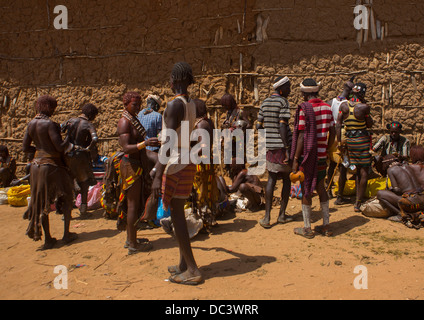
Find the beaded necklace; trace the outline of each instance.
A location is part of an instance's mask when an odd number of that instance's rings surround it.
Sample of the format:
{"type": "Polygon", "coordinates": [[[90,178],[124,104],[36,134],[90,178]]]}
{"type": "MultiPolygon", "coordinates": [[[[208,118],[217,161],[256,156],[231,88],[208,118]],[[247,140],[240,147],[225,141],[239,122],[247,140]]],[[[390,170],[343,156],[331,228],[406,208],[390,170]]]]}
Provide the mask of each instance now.
{"type": "Polygon", "coordinates": [[[50,120],[50,117],[44,114],[40,113],[38,114],[33,118],[35,119],[39,119],[50,120]]]}

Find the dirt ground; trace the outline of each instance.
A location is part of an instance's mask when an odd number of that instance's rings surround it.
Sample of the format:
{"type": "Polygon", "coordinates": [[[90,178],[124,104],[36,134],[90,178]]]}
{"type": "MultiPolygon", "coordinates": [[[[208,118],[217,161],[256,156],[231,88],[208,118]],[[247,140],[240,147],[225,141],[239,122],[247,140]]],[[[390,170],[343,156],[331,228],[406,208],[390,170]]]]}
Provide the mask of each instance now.
{"type": "MultiPolygon", "coordinates": [[[[94,211],[91,219],[79,220],[78,211],[74,209],[71,231],[78,233],[79,239],[66,246],[59,240],[56,247],[47,251],[37,251],[42,242],[34,242],[25,235],[28,221],[21,219],[26,207],[16,208],[2,204],[0,211],[0,299],[39,300],[232,300],[268,300],[341,299],[346,300],[391,299],[424,299],[424,280],[422,273],[424,258],[424,230],[409,229],[403,225],[385,220],[367,218],[354,212],[351,205],[336,207],[330,199],[331,225],[334,230],[334,236],[330,238],[317,235],[314,239],[309,240],[293,234],[293,229],[303,225],[299,200],[291,199],[287,211],[297,219],[286,225],[274,224],[271,229],[263,229],[258,223],[264,212],[243,212],[223,217],[211,234],[198,234],[192,241],[195,258],[205,278],[205,283],[195,287],[174,284],[168,281],[167,266],[176,264],[179,256],[177,242],[160,228],[138,232],[140,237],[148,237],[154,246],[152,251],[129,256],[123,246],[127,234],[117,231],[115,221],[103,219],[101,210],[94,211]],[[53,271],[58,264],[68,268],[68,288],[59,290],[54,288],[54,279],[59,275],[53,271]],[[354,287],[355,277],[362,277],[358,284],[367,285],[367,289],[358,289],[354,287]],[[359,265],[366,267],[355,274],[355,267],[359,265]]],[[[60,216],[53,213],[50,216],[52,235],[61,240],[63,229],[63,223],[60,216]]],[[[313,225],[320,225],[319,200],[313,197],[313,225]]],[[[272,212],[271,222],[275,223],[278,212],[278,206],[272,212]]]]}

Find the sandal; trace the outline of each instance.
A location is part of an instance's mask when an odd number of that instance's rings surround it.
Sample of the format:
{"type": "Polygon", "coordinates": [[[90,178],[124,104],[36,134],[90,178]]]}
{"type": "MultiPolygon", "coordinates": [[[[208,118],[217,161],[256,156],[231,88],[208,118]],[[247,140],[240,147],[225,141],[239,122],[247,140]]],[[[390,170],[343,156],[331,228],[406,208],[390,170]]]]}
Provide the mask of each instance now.
{"type": "Polygon", "coordinates": [[[337,196],[337,198],[334,203],[336,205],[343,205],[348,204],[350,203],[350,199],[339,196],[337,196]]]}
{"type": "Polygon", "coordinates": [[[169,281],[174,283],[188,285],[197,285],[203,283],[204,281],[202,276],[198,276],[190,277],[186,278],[183,273],[179,274],[172,275],[169,277],[169,281]]]}
{"type": "Polygon", "coordinates": [[[265,222],[265,220],[264,219],[260,219],[259,222],[259,223],[262,227],[266,229],[270,229],[271,227],[270,223],[269,222],[265,222]]]}
{"type": "MultiPolygon", "coordinates": [[[[150,241],[146,238],[140,238],[136,240],[138,244],[147,243],[150,241]]],[[[126,240],[124,246],[124,248],[128,248],[129,246],[129,242],[130,241],[126,240]]]]}
{"type": "Polygon", "coordinates": [[[128,255],[131,255],[136,254],[140,252],[146,252],[151,250],[153,246],[148,242],[149,243],[144,243],[138,244],[136,248],[130,247],[128,247],[128,255]]]}
{"type": "Polygon", "coordinates": [[[333,234],[333,233],[329,228],[328,226],[317,226],[314,228],[314,232],[315,231],[320,234],[327,237],[331,237],[333,234]]]}
{"type": "Polygon", "coordinates": [[[362,203],[360,202],[362,201],[357,201],[354,206],[354,211],[357,212],[361,212],[360,207],[362,203]]]}
{"type": "Polygon", "coordinates": [[[291,222],[295,221],[294,220],[293,217],[285,215],[281,215],[284,217],[282,219],[281,216],[277,219],[277,223],[281,224],[285,224],[291,222]]]}
{"type": "Polygon", "coordinates": [[[302,236],[308,239],[311,239],[315,236],[313,231],[311,230],[306,230],[306,228],[295,228],[294,231],[295,234],[298,235],[302,236]]]}
{"type": "Polygon", "coordinates": [[[174,265],[176,266],[168,266],[168,272],[173,276],[177,274],[179,274],[183,272],[179,267],[180,266],[174,265]]]}

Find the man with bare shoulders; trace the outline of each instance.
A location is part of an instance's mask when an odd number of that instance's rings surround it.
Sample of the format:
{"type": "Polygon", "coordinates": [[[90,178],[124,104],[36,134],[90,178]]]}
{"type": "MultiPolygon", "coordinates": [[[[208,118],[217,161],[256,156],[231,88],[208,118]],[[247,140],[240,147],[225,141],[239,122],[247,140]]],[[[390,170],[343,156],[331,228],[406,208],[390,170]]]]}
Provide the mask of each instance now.
{"type": "Polygon", "coordinates": [[[74,144],[75,148],[70,152],[66,154],[66,160],[70,169],[71,174],[76,181],[80,189],[81,196],[80,215],[81,218],[85,218],[89,216],[87,212],[87,200],[89,187],[97,183],[95,179],[92,167],[91,151],[95,149],[98,138],[96,130],[92,122],[98,114],[98,109],[92,104],[87,104],[83,106],[81,115],[75,118],[70,119],[66,123],[62,125],[62,132],[66,132],[70,142],[74,144]]]}
{"type": "Polygon", "coordinates": [[[137,239],[137,229],[136,224],[150,194],[150,186],[151,182],[149,174],[150,170],[153,166],[149,161],[148,152],[155,153],[152,151],[146,150],[146,146],[158,146],[158,139],[155,137],[145,140],[146,133],[143,127],[137,118],[141,105],[141,98],[139,94],[134,92],[127,92],[123,98],[124,110],[121,118],[118,123],[118,127],[119,143],[122,148],[124,155],[120,161],[121,191],[121,195],[119,201],[119,209],[121,214],[118,218],[118,224],[126,226],[127,236],[127,240],[124,246],[128,251],[129,255],[150,250],[152,246],[147,239],[137,239]]]}
{"type": "Polygon", "coordinates": [[[69,232],[73,195],[73,183],[68,169],[65,164],[63,157],[64,153],[72,150],[73,146],[66,138],[64,142],[61,136],[59,124],[53,122],[50,118],[53,114],[57,106],[57,101],[53,97],[47,96],[41,96],[36,103],[37,116],[29,123],[23,141],[23,151],[26,153],[35,153],[30,172],[31,200],[29,205],[27,217],[30,221],[26,234],[35,241],[41,240],[41,225],[44,231],[45,242],[42,249],[49,249],[53,247],[57,241],[55,238],[51,237],[49,226],[49,217],[50,205],[55,201],[61,203],[61,212],[64,216],[64,234],[62,239],[65,243],[69,243],[77,238],[77,234],[69,232]],[[35,147],[30,144],[34,143],[35,147]]]}
{"type": "MultiPolygon", "coordinates": [[[[379,160],[380,162],[385,161],[378,168],[379,173],[384,176],[387,175],[390,180],[391,186],[384,190],[378,191],[377,196],[383,207],[388,209],[392,216],[388,219],[399,223],[402,219],[401,214],[401,209],[398,202],[403,199],[405,194],[421,194],[424,190],[424,148],[421,146],[413,146],[410,151],[411,160],[412,164],[402,163],[398,162],[396,157],[392,155],[388,155],[384,157],[384,160],[379,160]]],[[[421,206],[421,210],[424,209],[424,199],[416,197],[416,205],[421,206]]]]}
{"type": "Polygon", "coordinates": [[[247,170],[245,164],[237,164],[236,158],[232,158],[232,163],[229,167],[229,174],[232,181],[232,185],[227,185],[224,178],[221,176],[219,177],[219,181],[221,185],[227,194],[231,194],[239,191],[248,201],[246,208],[252,211],[257,211],[261,209],[262,205],[262,199],[264,195],[264,192],[262,184],[259,178],[255,175],[249,175],[247,170]]]}
{"type": "Polygon", "coordinates": [[[356,201],[354,206],[355,212],[360,212],[359,208],[365,197],[365,193],[368,181],[368,174],[371,164],[371,156],[370,152],[371,144],[371,136],[367,129],[372,127],[373,121],[370,115],[370,106],[366,104],[365,96],[366,92],[366,85],[362,83],[357,83],[352,90],[353,96],[350,100],[343,102],[340,106],[336,127],[338,147],[341,152],[345,148],[342,142],[342,125],[346,130],[345,139],[350,164],[355,165],[357,170],[356,179],[356,201]]]}
{"type": "MultiPolygon", "coordinates": [[[[338,142],[336,138],[334,142],[328,151],[329,159],[329,165],[327,173],[327,186],[329,195],[331,198],[333,197],[331,188],[333,184],[333,180],[335,173],[337,167],[339,171],[338,188],[337,200],[333,203],[336,205],[341,205],[351,202],[348,198],[343,198],[343,192],[347,179],[347,168],[341,164],[343,155],[337,150],[338,142]]],[[[331,109],[334,121],[336,122],[339,114],[340,105],[348,100],[354,85],[353,81],[354,77],[353,76],[350,80],[344,83],[343,88],[341,95],[327,102],[331,107],[331,109]]],[[[343,144],[345,136],[345,131],[342,127],[341,138],[343,144]]]]}
{"type": "Polygon", "coordinates": [[[179,62],[174,65],[171,74],[170,87],[176,96],[168,103],[163,115],[162,147],[159,152],[159,161],[155,167],[155,173],[151,191],[155,197],[159,197],[161,190],[164,210],[171,209],[171,217],[180,252],[180,260],[178,265],[167,267],[171,275],[169,280],[174,283],[190,285],[196,285],[203,282],[203,278],[194,258],[192,250],[184,212],[184,205],[191,192],[196,170],[195,165],[186,160],[190,152],[190,140],[190,136],[195,124],[196,112],[195,103],[188,97],[188,87],[194,83],[194,79],[191,66],[185,62],[179,62]],[[166,154],[165,145],[170,145],[173,150],[170,154],[166,154]],[[172,136],[178,139],[172,143],[172,136]],[[188,130],[182,130],[183,124],[186,129],[188,124],[188,130]],[[188,136],[183,132],[188,131],[188,136]]]}

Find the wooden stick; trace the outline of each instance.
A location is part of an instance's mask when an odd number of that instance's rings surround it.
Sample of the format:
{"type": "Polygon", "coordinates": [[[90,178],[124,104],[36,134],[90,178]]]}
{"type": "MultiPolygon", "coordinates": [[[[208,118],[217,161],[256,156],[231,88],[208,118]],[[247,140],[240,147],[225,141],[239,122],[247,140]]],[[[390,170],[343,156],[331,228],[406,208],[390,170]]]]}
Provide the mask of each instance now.
{"type": "Polygon", "coordinates": [[[375,20],[373,8],[371,6],[370,13],[371,35],[373,40],[376,40],[377,38],[376,26],[376,22],[375,20]]]}

